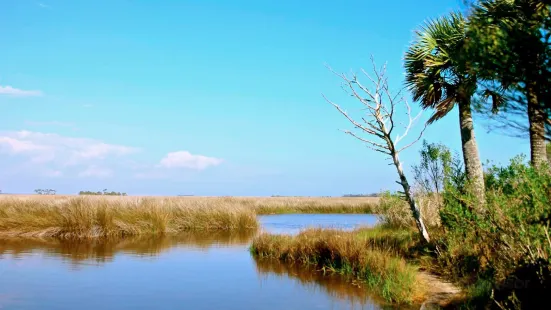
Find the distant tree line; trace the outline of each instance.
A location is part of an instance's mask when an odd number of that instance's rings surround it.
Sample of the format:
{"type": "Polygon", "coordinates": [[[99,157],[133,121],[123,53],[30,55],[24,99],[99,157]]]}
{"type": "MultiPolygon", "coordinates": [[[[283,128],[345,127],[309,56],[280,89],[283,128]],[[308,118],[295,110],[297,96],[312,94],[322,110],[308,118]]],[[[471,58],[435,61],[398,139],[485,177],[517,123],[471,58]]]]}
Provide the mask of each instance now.
{"type": "Polygon", "coordinates": [[[80,190],[79,195],[100,195],[119,196],[127,196],[127,193],[121,192],[110,191],[110,192],[106,189],[102,190],[104,191],[96,191],[98,192],[90,191],[81,191],[80,190]]]}
{"type": "Polygon", "coordinates": [[[344,197],[377,197],[381,196],[377,193],[372,193],[370,194],[346,194],[342,196],[344,197]]]}
{"type": "Polygon", "coordinates": [[[34,192],[39,195],[54,195],[56,194],[56,190],[52,189],[35,189],[34,192]]]}

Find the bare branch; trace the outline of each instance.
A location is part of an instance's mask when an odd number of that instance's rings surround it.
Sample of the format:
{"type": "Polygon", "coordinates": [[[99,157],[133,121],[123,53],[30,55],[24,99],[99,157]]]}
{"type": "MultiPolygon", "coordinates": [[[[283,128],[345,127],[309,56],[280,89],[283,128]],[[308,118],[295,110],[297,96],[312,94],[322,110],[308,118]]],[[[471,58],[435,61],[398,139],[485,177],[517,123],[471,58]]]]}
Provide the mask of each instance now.
{"type": "Polygon", "coordinates": [[[365,76],[375,85],[378,83],[363,69],[360,69],[365,76]]]}
{"type": "Polygon", "coordinates": [[[396,98],[402,94],[402,90],[399,90],[395,96],[393,97],[392,97],[387,84],[387,87],[385,87],[385,91],[387,95],[391,109],[389,115],[390,122],[389,135],[393,133],[392,132],[394,128],[394,115],[396,98]]]}
{"type": "Polygon", "coordinates": [[[417,122],[421,114],[413,116],[409,103],[403,96],[402,89],[395,94],[391,93],[386,76],[386,64],[378,69],[372,56],[371,58],[374,76],[361,69],[361,71],[372,84],[368,85],[362,84],[355,73],[348,74],[338,73],[327,66],[329,70],[343,81],[343,88],[350,96],[355,98],[365,106],[361,109],[366,115],[359,117],[357,122],[339,106],[323,96],[325,100],[331,104],[355,126],[371,137],[361,136],[350,130],[345,130],[344,133],[349,135],[364,143],[369,149],[385,154],[397,170],[400,179],[398,183],[403,187],[405,197],[415,218],[418,227],[425,241],[429,239],[420,215],[420,211],[413,197],[399,158],[399,153],[413,145],[421,139],[427,127],[426,123],[415,140],[401,148],[397,149],[397,144],[403,140],[410,133],[412,128],[417,122]],[[395,118],[398,110],[403,106],[407,117],[404,132],[392,140],[392,134],[398,122],[395,118]]]}
{"type": "MultiPolygon", "coordinates": [[[[411,107],[407,101],[403,101],[407,108],[406,113],[406,114],[408,117],[408,123],[409,124],[405,125],[405,130],[404,132],[401,136],[399,135],[398,134],[395,140],[395,144],[397,144],[408,134],[411,127],[413,123],[413,120],[411,116],[411,107]]],[[[420,114],[415,118],[416,119],[420,114]]]]}
{"type": "Polygon", "coordinates": [[[374,131],[373,130],[363,126],[350,117],[347,112],[343,111],[341,107],[330,100],[323,94],[322,93],[323,98],[329,103],[332,105],[343,115],[357,128],[359,128],[365,132],[374,135],[378,137],[383,138],[381,134],[374,131]]]}
{"type": "Polygon", "coordinates": [[[373,124],[373,121],[369,122],[364,118],[362,116],[362,120],[370,127],[375,131],[380,133],[382,136],[379,138],[384,138],[384,136],[385,132],[379,127],[373,124]]]}
{"type": "Polygon", "coordinates": [[[371,93],[371,91],[359,83],[356,76],[354,75],[352,80],[348,78],[345,74],[334,71],[330,66],[326,65],[327,68],[334,74],[344,81],[343,85],[344,84],[348,86],[352,93],[351,96],[355,97],[366,106],[366,108],[372,112],[375,110],[371,105],[373,100],[374,103],[376,97],[371,93]],[[355,84],[364,92],[369,96],[369,98],[365,98],[359,95],[355,88],[354,88],[353,84],[355,84]]]}
{"type": "MultiPolygon", "coordinates": [[[[383,149],[388,150],[388,146],[385,146],[367,139],[357,136],[356,134],[348,130],[344,130],[343,132],[352,136],[358,139],[375,147],[383,149]]],[[[390,155],[390,152],[387,153],[390,155]]]]}
{"type": "Polygon", "coordinates": [[[412,146],[419,141],[422,137],[428,125],[426,122],[418,137],[414,141],[398,150],[397,153],[399,153],[408,148],[412,146]]]}

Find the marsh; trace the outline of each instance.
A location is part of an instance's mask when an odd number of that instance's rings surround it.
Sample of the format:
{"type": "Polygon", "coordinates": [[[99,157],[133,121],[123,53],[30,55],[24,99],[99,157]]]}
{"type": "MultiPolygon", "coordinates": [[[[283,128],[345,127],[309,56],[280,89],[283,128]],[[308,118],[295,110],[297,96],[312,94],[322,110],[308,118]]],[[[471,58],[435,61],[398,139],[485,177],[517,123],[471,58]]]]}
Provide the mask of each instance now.
{"type": "MultiPolygon", "coordinates": [[[[315,270],[281,263],[274,260],[256,260],[249,252],[250,243],[258,231],[252,230],[230,231],[190,231],[173,234],[138,236],[116,239],[68,240],[49,238],[7,238],[0,240],[0,309],[235,309],[382,309],[382,303],[360,284],[337,274],[324,274],[315,270]]],[[[376,220],[375,216],[362,214],[350,215],[297,215],[269,215],[259,216],[260,230],[281,234],[294,234],[298,230],[310,227],[336,228],[349,230],[361,226],[372,226],[376,220]]]]}

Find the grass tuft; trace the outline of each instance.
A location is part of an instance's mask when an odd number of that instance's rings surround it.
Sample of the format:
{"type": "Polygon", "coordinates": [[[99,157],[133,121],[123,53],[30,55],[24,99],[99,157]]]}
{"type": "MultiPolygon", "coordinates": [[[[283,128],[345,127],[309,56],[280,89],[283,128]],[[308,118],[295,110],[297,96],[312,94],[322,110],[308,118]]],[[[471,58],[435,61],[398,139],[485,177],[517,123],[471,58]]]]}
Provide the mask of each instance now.
{"type": "Polygon", "coordinates": [[[258,258],[273,258],[287,262],[296,262],[306,265],[314,265],[326,272],[334,272],[353,276],[364,282],[368,288],[388,301],[403,304],[410,304],[423,295],[423,288],[416,284],[417,268],[406,263],[404,259],[391,254],[397,250],[402,250],[404,235],[395,235],[381,231],[372,233],[365,230],[350,232],[334,230],[308,229],[295,236],[262,234],[254,239],[250,249],[252,254],[258,258]],[[386,244],[392,246],[386,249],[386,244]]]}

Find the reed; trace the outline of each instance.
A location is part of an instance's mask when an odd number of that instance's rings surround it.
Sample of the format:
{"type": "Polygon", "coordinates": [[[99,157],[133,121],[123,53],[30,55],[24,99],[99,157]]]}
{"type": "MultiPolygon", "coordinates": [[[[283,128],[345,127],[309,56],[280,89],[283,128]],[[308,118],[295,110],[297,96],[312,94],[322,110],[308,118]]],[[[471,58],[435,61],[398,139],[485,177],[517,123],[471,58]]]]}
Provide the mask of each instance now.
{"type": "Polygon", "coordinates": [[[375,211],[377,198],[363,197],[356,198],[302,197],[176,197],[92,196],[32,195],[0,195],[0,236],[79,238],[112,237],[121,237],[133,235],[174,233],[182,231],[197,230],[205,231],[255,229],[259,226],[255,215],[293,213],[371,213],[375,211]]]}
{"type": "Polygon", "coordinates": [[[38,237],[87,238],[97,237],[168,233],[190,230],[227,230],[257,228],[258,224],[254,215],[261,214],[306,213],[372,213],[378,198],[320,198],[298,197],[145,197],[76,196],[0,195],[0,235],[9,236],[34,236],[38,237]]]}
{"type": "Polygon", "coordinates": [[[254,239],[250,249],[252,254],[259,259],[272,258],[291,263],[299,263],[305,265],[314,265],[325,272],[335,272],[353,276],[364,282],[368,288],[390,302],[401,304],[410,304],[423,298],[423,286],[417,282],[417,268],[407,263],[404,258],[392,255],[397,250],[391,247],[401,248],[403,241],[396,241],[405,237],[383,233],[370,235],[362,231],[346,232],[334,230],[308,229],[295,236],[262,234],[254,239]],[[385,249],[385,244],[391,245],[389,249],[385,249]]]}
{"type": "Polygon", "coordinates": [[[19,236],[24,237],[90,238],[103,237],[121,237],[135,235],[176,233],[183,231],[206,231],[258,229],[255,211],[236,203],[227,201],[189,200],[174,198],[114,197],[66,197],[5,197],[0,200],[0,235],[7,237],[19,236]]]}
{"type": "Polygon", "coordinates": [[[371,214],[376,213],[379,197],[253,197],[249,198],[242,197],[228,198],[228,199],[250,207],[259,215],[299,213],[302,214],[340,214],[344,213],[351,214],[371,214]]]}

